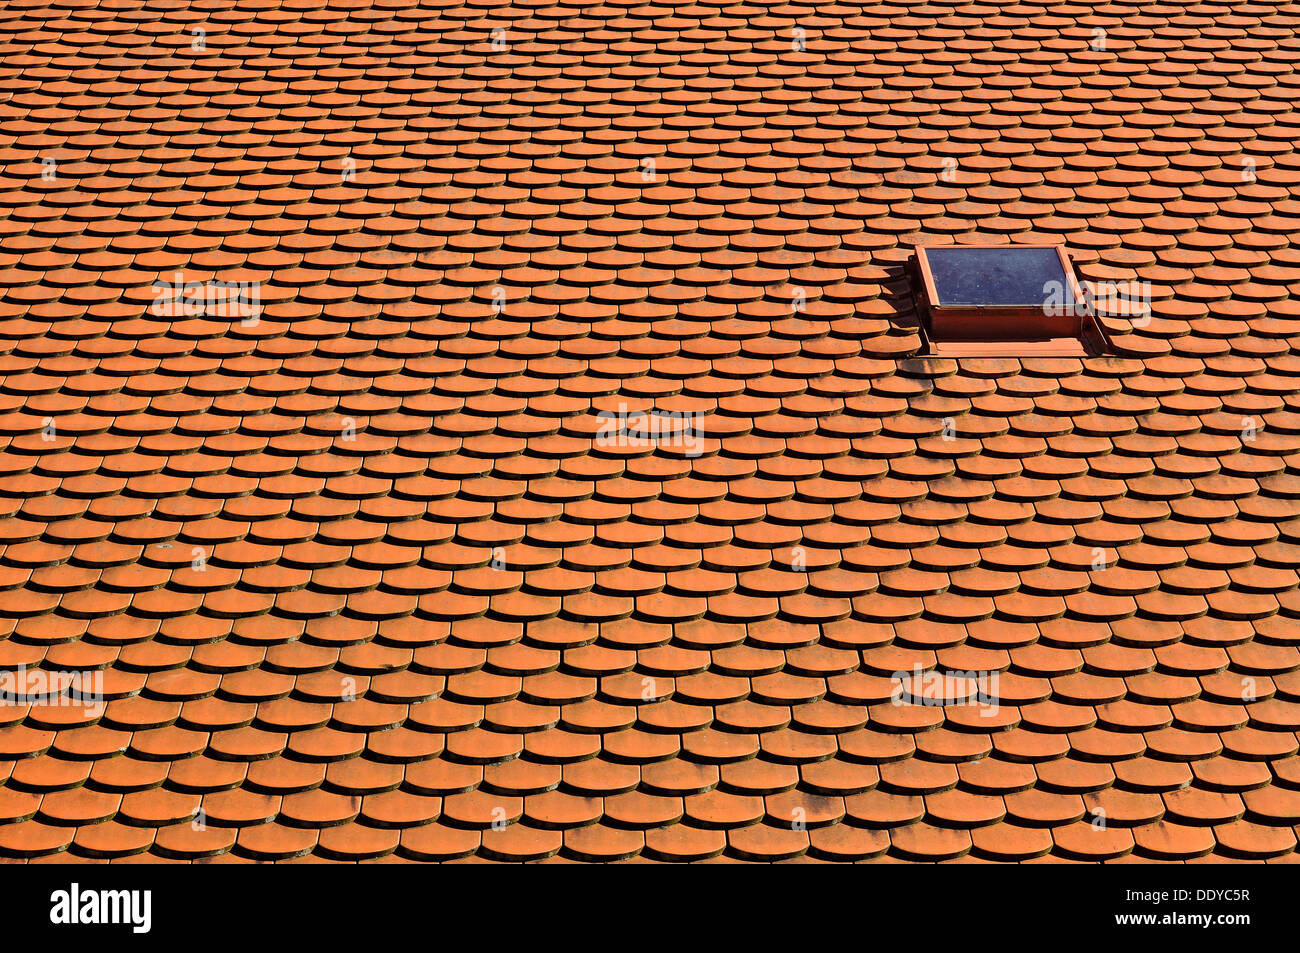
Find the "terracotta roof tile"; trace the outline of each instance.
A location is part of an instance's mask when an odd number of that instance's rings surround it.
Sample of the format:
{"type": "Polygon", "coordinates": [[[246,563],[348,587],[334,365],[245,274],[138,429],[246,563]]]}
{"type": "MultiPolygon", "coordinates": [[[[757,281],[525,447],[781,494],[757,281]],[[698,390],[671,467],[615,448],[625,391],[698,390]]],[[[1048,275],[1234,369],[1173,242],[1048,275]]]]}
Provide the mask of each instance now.
{"type": "Polygon", "coordinates": [[[165,10],[146,25],[124,10],[77,22],[93,39],[51,66],[35,59],[48,37],[19,13],[2,27],[19,93],[4,106],[7,225],[0,236],[0,447],[0,859],[35,862],[1249,862],[1295,857],[1300,602],[1296,322],[1298,173],[1285,108],[1288,12],[1269,3],[1215,18],[1215,32],[1167,34],[1116,9],[1093,16],[1102,31],[1042,32],[1043,4],[976,12],[978,37],[954,44],[946,13],[898,3],[859,9],[762,4],[732,11],[594,8],[562,28],[528,4],[500,38],[477,12],[447,9],[415,35],[400,10],[282,11],[265,23],[231,0],[204,37],[219,58],[169,57],[191,22],[165,10]],[[1088,283],[1149,282],[1149,313],[1099,306],[1117,353],[1097,358],[925,356],[903,266],[917,243],[1063,242],[1088,283]],[[152,49],[149,84],[104,51],[132,36],[152,49]],[[382,77],[362,62],[367,31],[395,51],[382,77]],[[102,107],[125,96],[147,133],[104,121],[102,107]],[[204,80],[237,69],[239,102],[204,80]],[[267,64],[269,46],[310,81],[267,64]],[[585,60],[555,57],[578,41],[585,60]]]}

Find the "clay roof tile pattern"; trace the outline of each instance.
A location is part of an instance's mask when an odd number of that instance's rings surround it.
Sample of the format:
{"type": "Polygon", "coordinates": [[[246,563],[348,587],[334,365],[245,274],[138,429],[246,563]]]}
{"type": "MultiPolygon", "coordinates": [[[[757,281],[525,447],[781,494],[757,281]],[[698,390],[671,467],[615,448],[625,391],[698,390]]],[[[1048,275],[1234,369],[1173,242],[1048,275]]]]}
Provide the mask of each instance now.
{"type": "Polygon", "coordinates": [[[283,862],[1290,861],[1300,826],[1300,114],[1300,5],[1272,0],[1241,5],[794,3],[352,2],[341,5],[214,0],[195,10],[18,1],[0,24],[0,526],[0,857],[17,862],[283,862]],[[1114,354],[1080,359],[1017,353],[958,359],[925,356],[905,264],[920,242],[1062,244],[1089,286],[1139,288],[1138,303],[1097,296],[1114,354]]]}

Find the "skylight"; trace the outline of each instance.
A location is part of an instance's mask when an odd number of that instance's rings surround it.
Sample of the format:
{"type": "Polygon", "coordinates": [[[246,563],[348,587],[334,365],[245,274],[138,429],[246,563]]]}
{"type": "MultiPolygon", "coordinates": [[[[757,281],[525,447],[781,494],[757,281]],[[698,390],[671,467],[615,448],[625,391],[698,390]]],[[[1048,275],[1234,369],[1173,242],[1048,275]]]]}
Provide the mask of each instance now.
{"type": "Polygon", "coordinates": [[[1082,356],[1109,351],[1105,332],[1094,315],[1063,246],[1033,245],[984,246],[947,245],[917,248],[915,293],[921,314],[923,331],[930,353],[958,356],[998,355],[1003,356],[1082,356]]]}

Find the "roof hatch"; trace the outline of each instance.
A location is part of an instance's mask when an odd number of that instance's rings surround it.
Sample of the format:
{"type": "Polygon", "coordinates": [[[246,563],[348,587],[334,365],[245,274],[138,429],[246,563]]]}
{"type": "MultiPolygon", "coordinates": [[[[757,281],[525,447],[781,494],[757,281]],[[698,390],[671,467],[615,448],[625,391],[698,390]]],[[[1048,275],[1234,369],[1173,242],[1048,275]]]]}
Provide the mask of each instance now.
{"type": "Polygon", "coordinates": [[[1108,340],[1076,276],[1064,245],[946,245],[917,247],[913,285],[928,353],[956,357],[984,356],[1015,357],[1050,356],[1087,356],[1111,352],[1108,340]]]}

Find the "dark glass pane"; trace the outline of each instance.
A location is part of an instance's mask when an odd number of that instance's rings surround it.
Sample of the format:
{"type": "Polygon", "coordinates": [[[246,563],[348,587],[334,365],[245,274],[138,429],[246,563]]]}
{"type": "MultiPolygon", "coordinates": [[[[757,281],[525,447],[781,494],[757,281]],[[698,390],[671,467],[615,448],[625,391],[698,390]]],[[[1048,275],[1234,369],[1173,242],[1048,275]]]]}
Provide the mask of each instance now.
{"type": "Polygon", "coordinates": [[[988,248],[956,246],[926,249],[939,305],[1016,306],[1039,306],[1050,300],[1062,304],[1072,299],[1058,252],[1053,248],[1028,248],[1006,247],[988,248]]]}

